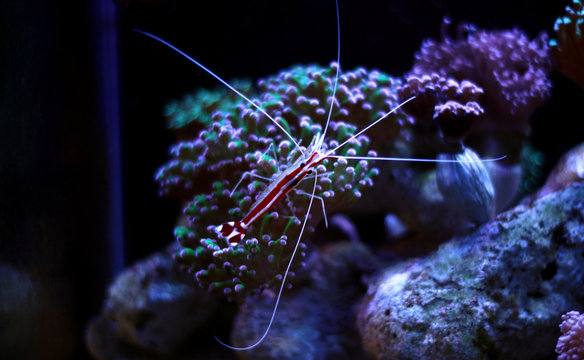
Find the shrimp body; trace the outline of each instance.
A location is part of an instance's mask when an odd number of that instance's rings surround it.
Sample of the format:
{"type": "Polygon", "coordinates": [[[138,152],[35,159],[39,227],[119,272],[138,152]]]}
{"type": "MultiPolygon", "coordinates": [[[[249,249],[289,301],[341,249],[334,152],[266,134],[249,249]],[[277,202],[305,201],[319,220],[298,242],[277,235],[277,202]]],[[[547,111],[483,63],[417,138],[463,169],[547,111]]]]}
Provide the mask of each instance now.
{"type": "Polygon", "coordinates": [[[306,151],[288,168],[280,173],[264,191],[258,195],[257,199],[246,216],[241,221],[233,222],[229,222],[216,227],[216,232],[227,239],[231,245],[236,245],[243,239],[248,228],[250,226],[272,209],[276,204],[300,183],[307,175],[312,173],[313,169],[322,162],[329,157],[327,153],[322,153],[322,147],[324,136],[318,133],[313,139],[306,151]]]}
{"type": "MultiPolygon", "coordinates": [[[[306,151],[288,168],[279,174],[275,180],[260,194],[248,213],[241,221],[225,223],[215,228],[217,234],[226,238],[231,245],[236,245],[243,239],[248,228],[250,226],[274,207],[283,197],[297,186],[308,174],[312,173],[313,169],[327,159],[336,157],[335,151],[354,139],[413,99],[413,97],[399,104],[399,105],[333,149],[324,152],[322,148],[326,131],[326,126],[323,133],[318,133],[312,140],[306,151]]],[[[420,159],[386,158],[375,158],[379,160],[394,161],[434,161],[436,160],[420,159]]],[[[346,159],[369,159],[372,157],[339,156],[346,159]]]]}

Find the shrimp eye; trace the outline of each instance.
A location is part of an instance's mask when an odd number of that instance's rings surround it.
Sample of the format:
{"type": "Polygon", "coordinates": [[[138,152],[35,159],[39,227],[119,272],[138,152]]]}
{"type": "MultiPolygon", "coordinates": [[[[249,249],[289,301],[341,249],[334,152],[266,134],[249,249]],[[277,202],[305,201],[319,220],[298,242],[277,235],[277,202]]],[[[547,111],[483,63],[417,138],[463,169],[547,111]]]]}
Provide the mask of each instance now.
{"type": "Polygon", "coordinates": [[[312,168],[308,170],[307,174],[311,175],[313,173],[313,169],[312,168]]]}
{"type": "Polygon", "coordinates": [[[306,163],[303,162],[299,165],[303,168],[306,166],[306,163]]]}

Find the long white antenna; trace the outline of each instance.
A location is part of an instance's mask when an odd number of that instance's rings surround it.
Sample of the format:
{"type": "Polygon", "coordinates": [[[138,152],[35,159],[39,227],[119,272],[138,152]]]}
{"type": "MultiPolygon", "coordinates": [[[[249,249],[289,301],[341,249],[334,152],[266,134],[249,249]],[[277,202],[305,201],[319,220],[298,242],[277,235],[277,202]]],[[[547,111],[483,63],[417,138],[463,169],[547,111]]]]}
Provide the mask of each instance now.
{"type": "MultiPolygon", "coordinates": [[[[333,149],[326,153],[325,157],[334,158],[340,158],[358,160],[373,160],[401,162],[421,162],[444,163],[454,163],[477,162],[475,161],[471,161],[448,159],[434,159],[412,158],[381,157],[354,156],[334,155],[334,152],[369,129],[370,128],[378,123],[407,103],[415,98],[415,96],[413,96],[401,103],[396,107],[354,135],[333,149]]],[[[479,162],[489,162],[498,161],[506,158],[506,155],[501,157],[490,159],[480,159],[479,162]]]]}
{"type": "Polygon", "coordinates": [[[337,69],[334,84],[332,97],[327,120],[326,123],[325,128],[323,131],[323,138],[325,137],[330,121],[335,100],[335,97],[338,84],[338,80],[340,75],[341,70],[340,57],[340,18],[339,11],[338,0],[335,0],[336,7],[337,23],[337,69]]]}
{"type": "Polygon", "coordinates": [[[501,160],[507,157],[503,156],[496,158],[489,159],[469,160],[441,159],[434,159],[412,158],[381,157],[355,156],[333,155],[329,155],[326,157],[335,158],[340,158],[352,160],[369,160],[373,161],[378,160],[384,161],[405,162],[421,162],[444,163],[465,163],[488,162],[492,162],[501,160]]]}
{"type": "Polygon", "coordinates": [[[340,148],[366,131],[370,128],[378,123],[394,112],[396,111],[404,105],[415,98],[415,96],[412,97],[406,100],[390,111],[382,116],[378,119],[360,131],[356,134],[352,136],[348,139],[339,145],[335,148],[327,152],[327,156],[329,156],[329,154],[334,154],[334,152],[340,148]]]}
{"type": "Polygon", "coordinates": [[[303,152],[299,145],[289,133],[273,118],[262,108],[217,75],[206,67],[190,56],[175,46],[157,36],[142,30],[135,29],[133,30],[137,32],[147,36],[165,45],[195,64],[218,80],[219,81],[246,101],[257,109],[269,119],[286,134],[295,145],[299,149],[302,154],[303,152]]]}
{"type": "Polygon", "coordinates": [[[235,350],[248,350],[253,348],[257,346],[264,340],[268,333],[273,323],[278,307],[285,284],[287,276],[288,275],[294,258],[300,243],[307,222],[309,217],[310,212],[315,195],[316,188],[318,180],[318,173],[315,168],[315,180],[312,192],[307,211],[299,236],[291,256],[284,274],[271,317],[267,327],[265,331],[261,337],[253,344],[249,346],[245,347],[234,347],[229,345],[219,340],[215,335],[215,339],[222,345],[230,349],[235,350]]]}

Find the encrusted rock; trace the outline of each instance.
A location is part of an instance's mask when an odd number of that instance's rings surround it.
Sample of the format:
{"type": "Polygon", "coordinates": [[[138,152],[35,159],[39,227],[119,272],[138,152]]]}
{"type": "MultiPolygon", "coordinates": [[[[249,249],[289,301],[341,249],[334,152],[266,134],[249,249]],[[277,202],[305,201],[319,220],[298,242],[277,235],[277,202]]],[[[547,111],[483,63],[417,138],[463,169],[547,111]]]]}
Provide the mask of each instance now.
{"type": "Polygon", "coordinates": [[[196,287],[193,281],[186,276],[172,259],[171,253],[176,250],[177,244],[160,253],[156,253],[137,263],[119,275],[109,289],[109,295],[101,315],[92,320],[87,332],[87,342],[91,352],[97,359],[127,359],[165,357],[178,357],[185,352],[179,348],[187,343],[200,346],[199,353],[205,352],[206,347],[197,342],[196,334],[204,329],[212,319],[217,320],[216,311],[220,305],[225,306],[221,299],[196,287]]]}
{"type": "Polygon", "coordinates": [[[386,270],[370,288],[360,307],[358,318],[361,337],[368,353],[376,359],[537,359],[552,357],[558,336],[557,321],[564,312],[584,306],[584,194],[584,185],[576,183],[566,189],[536,200],[530,207],[521,206],[502,214],[495,220],[467,235],[448,242],[427,258],[398,265],[386,270]]]}

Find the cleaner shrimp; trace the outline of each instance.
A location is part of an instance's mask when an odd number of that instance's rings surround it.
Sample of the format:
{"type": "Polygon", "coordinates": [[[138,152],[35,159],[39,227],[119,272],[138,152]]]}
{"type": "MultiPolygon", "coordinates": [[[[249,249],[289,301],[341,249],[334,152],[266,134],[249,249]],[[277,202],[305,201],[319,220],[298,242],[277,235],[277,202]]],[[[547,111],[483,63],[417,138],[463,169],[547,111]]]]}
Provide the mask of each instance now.
{"type": "MultiPolygon", "coordinates": [[[[343,142],[330,149],[325,145],[324,141],[332,116],[340,73],[340,20],[338,2],[336,0],[337,30],[337,68],[326,123],[323,131],[315,134],[310,144],[303,149],[290,133],[273,117],[263,108],[202,64],[175,46],[159,37],[145,31],[135,30],[157,41],[183,56],[213,77],[260,112],[288,137],[300,154],[290,166],[270,179],[266,178],[270,183],[257,197],[246,216],[239,220],[226,222],[215,227],[218,236],[225,238],[231,247],[238,246],[244,238],[248,229],[266,214],[294,189],[304,179],[315,178],[311,193],[307,193],[310,197],[306,213],[296,242],[282,279],[269,322],[262,336],[253,344],[243,347],[237,347],[229,345],[215,337],[218,342],[228,348],[235,350],[248,350],[257,346],[266,338],[273,323],[287,278],[307,223],[314,199],[321,200],[324,213],[324,199],[316,196],[317,182],[319,177],[328,175],[318,167],[327,159],[366,160],[421,162],[440,162],[457,163],[461,160],[406,158],[335,155],[337,150],[350,143],[362,134],[392,114],[416,97],[409,98],[343,142]]],[[[239,185],[245,176],[253,173],[244,173],[239,185]]],[[[477,161],[491,161],[497,159],[477,161]]],[[[323,214],[326,222],[326,213],[323,214]]]]}

